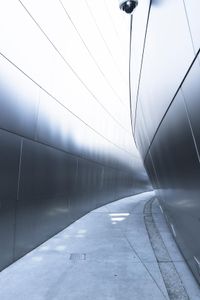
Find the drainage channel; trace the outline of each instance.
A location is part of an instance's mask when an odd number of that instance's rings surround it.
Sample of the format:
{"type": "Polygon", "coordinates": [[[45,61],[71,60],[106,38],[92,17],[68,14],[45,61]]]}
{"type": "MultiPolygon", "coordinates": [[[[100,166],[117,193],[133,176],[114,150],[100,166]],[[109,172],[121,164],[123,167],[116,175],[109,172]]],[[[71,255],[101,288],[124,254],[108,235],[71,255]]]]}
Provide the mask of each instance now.
{"type": "Polygon", "coordinates": [[[145,224],[148,234],[155,256],[167,290],[168,294],[170,300],[189,300],[189,297],[187,293],[179,275],[173,262],[163,241],[159,231],[154,221],[152,211],[152,206],[155,200],[155,197],[146,203],[144,207],[144,220],[145,224]]]}

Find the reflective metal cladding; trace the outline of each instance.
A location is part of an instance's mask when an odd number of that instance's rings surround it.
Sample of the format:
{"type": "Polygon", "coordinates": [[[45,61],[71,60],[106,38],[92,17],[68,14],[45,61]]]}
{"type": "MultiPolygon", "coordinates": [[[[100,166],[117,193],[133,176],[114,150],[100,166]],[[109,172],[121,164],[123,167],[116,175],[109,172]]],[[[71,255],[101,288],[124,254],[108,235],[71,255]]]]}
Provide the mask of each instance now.
{"type": "Polygon", "coordinates": [[[122,22],[122,17],[109,0],[106,5],[101,1],[60,1],[17,1],[9,0],[0,2],[0,25],[3,29],[0,36],[0,179],[0,268],[2,269],[92,209],[125,196],[152,188],[140,157],[133,142],[129,114],[128,79],[128,58],[129,20],[122,22]],[[114,27],[110,20],[110,13],[113,14],[114,27]],[[123,46],[120,40],[124,40],[123,46]]]}
{"type": "Polygon", "coordinates": [[[185,258],[192,270],[196,278],[200,282],[199,264],[200,258],[200,240],[199,235],[200,223],[200,187],[199,183],[200,177],[200,136],[199,132],[200,126],[200,59],[199,54],[200,38],[200,21],[198,13],[200,6],[199,1],[195,0],[189,1],[180,1],[144,1],[143,7],[138,8],[133,16],[131,55],[131,88],[132,100],[133,114],[133,119],[135,126],[135,139],[153,186],[156,190],[157,194],[174,236],[185,258]],[[143,16],[147,16],[147,9],[149,13],[145,23],[143,16]],[[141,31],[141,40],[136,39],[141,31]],[[140,52],[136,47],[139,42],[140,52]],[[142,22],[139,23],[140,15],[142,22]]]}

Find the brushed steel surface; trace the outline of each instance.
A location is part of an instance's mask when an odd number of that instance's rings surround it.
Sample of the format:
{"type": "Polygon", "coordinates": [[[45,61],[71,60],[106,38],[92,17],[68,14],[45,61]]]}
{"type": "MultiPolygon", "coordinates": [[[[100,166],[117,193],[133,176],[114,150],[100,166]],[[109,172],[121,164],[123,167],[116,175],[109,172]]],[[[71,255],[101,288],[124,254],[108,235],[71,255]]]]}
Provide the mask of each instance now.
{"type": "Polygon", "coordinates": [[[9,264],[13,261],[14,242],[15,230],[15,209],[17,198],[18,180],[20,153],[21,138],[13,134],[0,130],[0,267],[1,269],[9,264]]]}
{"type": "MultiPolygon", "coordinates": [[[[107,25],[100,34],[87,5],[83,1],[79,4],[72,2],[69,8],[64,0],[63,5],[58,1],[31,2],[26,0],[16,1],[9,0],[0,4],[0,27],[4,29],[0,37],[0,127],[3,131],[0,135],[0,162],[2,166],[0,172],[0,202],[2,206],[0,210],[0,242],[1,246],[0,268],[2,269],[89,211],[102,205],[128,195],[151,189],[151,185],[138,152],[134,144],[130,128],[127,73],[123,81],[123,71],[127,70],[125,65],[128,61],[128,46],[119,47],[119,41],[104,5],[97,0],[98,9],[91,3],[91,10],[96,14],[100,10],[105,19],[107,25]],[[84,9],[77,11],[77,6],[84,9]],[[64,8],[69,12],[68,17],[64,8]]],[[[121,31],[120,36],[126,41],[123,36],[121,31]]]]}
{"type": "Polygon", "coordinates": [[[192,67],[183,84],[181,88],[185,102],[187,111],[188,111],[188,116],[190,120],[192,131],[193,131],[196,144],[199,152],[200,150],[200,139],[199,122],[200,102],[200,83],[199,85],[200,79],[200,64],[198,58],[200,57],[198,56],[192,67]]]}
{"type": "Polygon", "coordinates": [[[194,266],[193,257],[194,255],[198,257],[199,250],[199,241],[198,237],[199,227],[199,189],[200,167],[198,158],[191,131],[189,122],[183,101],[182,95],[178,94],[174,101],[161,125],[151,148],[151,153],[156,171],[159,180],[158,193],[161,199],[162,206],[167,215],[169,221],[173,226],[176,231],[176,239],[187,261],[193,269],[193,271],[199,280],[199,275],[194,266]]]}
{"type": "Polygon", "coordinates": [[[76,167],[76,160],[63,152],[57,150],[28,140],[24,140],[23,146],[21,168],[20,186],[18,204],[17,202],[16,223],[16,235],[15,258],[21,256],[57,232],[65,227],[71,222],[70,215],[70,196],[74,180],[76,167]]]}
{"type": "Polygon", "coordinates": [[[0,128],[2,128],[21,135],[26,136],[30,138],[34,138],[38,107],[39,103],[39,89],[31,80],[26,77],[20,72],[11,64],[5,59],[0,56],[0,128]]]}
{"type": "MultiPolygon", "coordinates": [[[[200,176],[200,123],[199,119],[200,111],[200,80],[199,47],[199,32],[198,1],[152,1],[145,48],[139,91],[139,98],[135,136],[136,143],[144,160],[144,164],[153,186],[157,193],[162,208],[175,239],[198,282],[200,283],[200,278],[198,262],[200,258],[200,241],[199,237],[200,219],[200,206],[199,202],[200,190],[199,184],[200,176]]],[[[132,52],[135,50],[133,45],[132,52]]]]}
{"type": "MultiPolygon", "coordinates": [[[[145,123],[146,121],[148,135],[151,140],[158,126],[160,121],[177,90],[191,63],[194,57],[194,53],[188,25],[184,7],[182,0],[175,1],[171,0],[169,1],[157,1],[157,4],[153,1],[151,6],[144,56],[139,92],[140,100],[144,115],[145,123]]],[[[137,127],[139,127],[139,119],[137,119],[137,127]]]]}
{"type": "Polygon", "coordinates": [[[200,3],[198,0],[184,0],[185,6],[186,11],[190,28],[193,42],[194,46],[195,53],[199,50],[200,44],[200,38],[199,33],[200,21],[199,17],[200,3]]]}

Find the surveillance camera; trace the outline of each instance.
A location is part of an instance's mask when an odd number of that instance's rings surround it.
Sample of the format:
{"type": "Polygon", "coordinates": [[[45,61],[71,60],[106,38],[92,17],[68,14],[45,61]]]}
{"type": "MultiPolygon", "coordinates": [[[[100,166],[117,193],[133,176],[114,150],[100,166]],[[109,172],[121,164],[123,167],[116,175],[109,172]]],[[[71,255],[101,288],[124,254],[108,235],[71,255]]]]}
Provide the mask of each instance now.
{"type": "Polygon", "coordinates": [[[120,9],[124,11],[129,14],[131,14],[135,8],[138,4],[138,0],[119,0],[119,5],[120,9]]]}

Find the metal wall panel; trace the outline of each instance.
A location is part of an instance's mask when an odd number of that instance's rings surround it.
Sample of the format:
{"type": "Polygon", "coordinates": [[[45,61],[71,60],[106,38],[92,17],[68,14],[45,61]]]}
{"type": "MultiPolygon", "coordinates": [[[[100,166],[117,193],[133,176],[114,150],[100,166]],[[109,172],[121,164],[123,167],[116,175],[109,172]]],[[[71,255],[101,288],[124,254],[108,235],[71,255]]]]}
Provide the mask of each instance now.
{"type": "MultiPolygon", "coordinates": [[[[77,29],[73,24],[73,19],[69,14],[70,8],[68,3],[64,6],[64,1],[61,2],[54,0],[49,3],[49,0],[38,1],[22,0],[23,3],[37,21],[40,26],[65,59],[71,65],[73,69],[89,88],[96,97],[101,100],[101,102],[113,115],[120,122],[124,123],[123,112],[124,106],[121,105],[121,110],[118,109],[118,105],[115,105],[116,103],[121,104],[116,94],[113,90],[116,89],[111,80],[108,81],[104,78],[108,75],[102,72],[102,67],[97,68],[97,64],[99,67],[99,62],[94,59],[95,53],[91,53],[83,41],[79,34],[77,34],[77,29]],[[59,16],[56,21],[56,24],[52,25],[52,20],[55,16],[59,16]],[[66,36],[69,38],[70,43],[66,43],[66,40],[62,38],[66,36]],[[95,83],[93,80],[94,73],[96,78],[95,83]],[[79,54],[81,48],[81,57],[79,54]]],[[[83,7],[82,14],[87,13],[87,7],[83,0],[83,2],[79,4],[79,10],[83,7]]],[[[86,18],[82,18],[82,26],[86,26],[87,22],[86,18]]],[[[82,102],[88,100],[83,98],[82,102]]],[[[70,7],[73,7],[72,3],[70,7]]]]}
{"type": "Polygon", "coordinates": [[[199,260],[199,251],[200,243],[198,238],[199,226],[199,195],[200,191],[199,187],[200,169],[199,161],[194,142],[182,95],[178,94],[174,101],[161,125],[151,148],[151,153],[160,184],[160,190],[161,202],[169,221],[173,226],[176,233],[176,239],[185,258],[192,268],[196,276],[200,279],[194,260],[195,255],[199,260]]]}
{"type": "Polygon", "coordinates": [[[150,188],[146,177],[140,178],[130,173],[105,166],[102,178],[102,166],[92,161],[74,156],[45,145],[24,139],[22,152],[19,197],[17,204],[16,219],[15,260],[23,255],[54,234],[68,225],[73,221],[104,203],[115,200],[121,197],[150,188]]]}
{"type": "Polygon", "coordinates": [[[1,144],[0,149],[0,246],[0,269],[1,269],[9,264],[13,261],[14,244],[15,232],[15,208],[17,199],[18,183],[18,178],[20,158],[20,152],[21,138],[13,134],[0,130],[0,140],[1,144]]]}
{"type": "MultiPolygon", "coordinates": [[[[148,26],[141,77],[139,88],[139,99],[135,132],[135,138],[139,150],[144,160],[144,164],[156,192],[170,228],[186,260],[199,283],[200,283],[199,267],[200,255],[199,223],[200,207],[199,201],[200,189],[199,185],[200,175],[200,125],[199,121],[200,107],[200,89],[199,38],[199,5],[198,1],[152,1],[148,26]]],[[[135,50],[133,45],[132,52],[135,50]]]]}
{"type": "Polygon", "coordinates": [[[37,115],[38,108],[39,102],[39,89],[31,80],[26,77],[20,72],[10,63],[4,58],[0,54],[0,127],[10,131],[30,138],[34,138],[37,115]]]}
{"type": "Polygon", "coordinates": [[[160,186],[157,173],[156,170],[150,151],[149,151],[146,157],[144,164],[151,182],[154,189],[158,194],[160,191],[160,186]]]}
{"type": "MultiPolygon", "coordinates": [[[[167,108],[175,94],[189,67],[194,57],[194,52],[183,2],[182,0],[175,1],[171,0],[167,1],[161,1],[156,3],[152,2],[151,7],[144,56],[139,93],[141,104],[143,111],[145,120],[148,125],[147,129],[150,140],[151,140],[167,108]]],[[[147,150],[149,145],[147,145],[146,150],[147,150]]]]}
{"type": "Polygon", "coordinates": [[[200,68],[199,59],[198,61],[199,56],[198,56],[192,67],[183,84],[181,88],[182,94],[183,94],[187,110],[195,140],[198,150],[199,152],[200,150],[200,127],[199,122],[200,102],[200,68]]]}
{"type": "Polygon", "coordinates": [[[65,153],[44,145],[30,141],[25,139],[23,143],[21,166],[21,171],[19,197],[17,204],[15,258],[19,257],[26,253],[51,236],[71,223],[70,214],[70,200],[72,195],[73,185],[75,177],[76,167],[76,159],[73,157],[65,153]]]}
{"type": "MultiPolygon", "coordinates": [[[[127,156],[132,160],[131,153],[126,152],[124,147],[122,147],[116,143],[111,138],[109,139],[100,132],[96,131],[93,127],[88,126],[87,122],[82,122],[79,118],[74,115],[66,108],[59,103],[42,90],[40,90],[39,96],[40,100],[35,137],[37,141],[44,143],[57,148],[86,158],[90,157],[90,159],[100,162],[108,163],[115,166],[120,164],[120,161],[124,160],[123,164],[128,160],[127,156]],[[119,162],[119,156],[121,157],[119,162]]],[[[127,161],[127,166],[130,164],[127,161]]],[[[106,120],[104,120],[104,121],[106,125],[106,120]]]]}
{"type": "Polygon", "coordinates": [[[129,116],[128,77],[128,43],[121,43],[121,39],[127,42],[129,37],[129,22],[127,18],[123,18],[115,5],[119,20],[125,19],[123,24],[119,22],[114,29],[107,8],[112,15],[115,10],[114,2],[106,1],[100,3],[98,0],[85,2],[51,1],[8,0],[0,3],[0,26],[3,30],[0,39],[0,126],[3,130],[0,134],[0,162],[2,166],[0,172],[1,181],[0,188],[0,226],[0,241],[1,247],[0,270],[17,259],[89,211],[111,201],[142,191],[152,189],[138,152],[133,141],[129,116]]]}
{"type": "Polygon", "coordinates": [[[196,52],[199,50],[200,46],[200,37],[199,33],[200,23],[199,13],[200,9],[200,2],[197,0],[184,0],[186,11],[190,28],[194,46],[195,52],[196,52]]]}
{"type": "Polygon", "coordinates": [[[140,100],[138,101],[137,110],[137,125],[135,128],[135,132],[134,132],[136,143],[142,157],[144,158],[146,154],[148,145],[150,145],[150,139],[148,135],[148,129],[147,131],[148,123],[146,123],[146,119],[144,116],[144,115],[140,100]]]}
{"type": "Polygon", "coordinates": [[[140,2],[137,8],[134,12],[132,17],[131,48],[130,66],[131,70],[130,74],[132,105],[132,114],[133,124],[135,121],[135,112],[137,99],[138,85],[140,77],[140,71],[142,64],[142,55],[144,45],[146,28],[147,26],[148,11],[149,11],[150,2],[149,0],[145,0],[140,2]]]}

